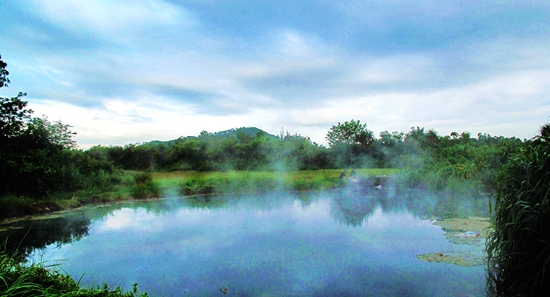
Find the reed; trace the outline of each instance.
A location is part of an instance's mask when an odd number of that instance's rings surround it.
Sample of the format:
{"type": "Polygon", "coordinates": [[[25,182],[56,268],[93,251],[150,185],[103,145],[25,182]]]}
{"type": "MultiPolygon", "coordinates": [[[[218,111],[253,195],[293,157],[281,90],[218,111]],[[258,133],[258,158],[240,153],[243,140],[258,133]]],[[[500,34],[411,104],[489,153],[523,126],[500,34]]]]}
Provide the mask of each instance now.
{"type": "Polygon", "coordinates": [[[513,155],[498,175],[497,180],[498,189],[495,202],[491,207],[494,228],[487,241],[488,263],[488,275],[487,284],[488,294],[492,296],[542,296],[543,292],[550,291],[550,234],[550,168],[550,138],[544,136],[541,129],[541,137],[528,144],[518,153],[513,155]]]}

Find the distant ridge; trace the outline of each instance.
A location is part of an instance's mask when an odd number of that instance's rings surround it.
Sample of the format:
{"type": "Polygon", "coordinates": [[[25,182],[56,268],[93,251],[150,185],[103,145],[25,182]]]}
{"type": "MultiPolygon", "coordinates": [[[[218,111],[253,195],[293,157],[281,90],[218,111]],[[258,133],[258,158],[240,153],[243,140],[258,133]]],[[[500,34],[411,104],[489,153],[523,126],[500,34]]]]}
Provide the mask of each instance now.
{"type": "MultiPolygon", "coordinates": [[[[263,130],[256,127],[241,127],[239,128],[234,128],[222,131],[216,132],[210,132],[204,131],[211,139],[222,140],[229,137],[237,137],[237,134],[244,132],[245,136],[254,137],[260,133],[269,138],[279,138],[276,136],[268,133],[263,130]]],[[[165,141],[154,140],[147,143],[153,145],[162,145],[160,144],[169,145],[173,145],[177,141],[183,139],[199,139],[203,132],[202,131],[200,136],[191,136],[181,137],[177,139],[165,141]]]]}
{"type": "Polygon", "coordinates": [[[222,137],[235,136],[237,135],[239,131],[243,131],[245,135],[249,136],[254,137],[259,133],[265,134],[264,135],[264,136],[277,138],[277,136],[268,133],[258,128],[254,127],[243,127],[239,128],[234,128],[227,130],[212,133],[208,133],[212,136],[217,137],[222,137]]]}

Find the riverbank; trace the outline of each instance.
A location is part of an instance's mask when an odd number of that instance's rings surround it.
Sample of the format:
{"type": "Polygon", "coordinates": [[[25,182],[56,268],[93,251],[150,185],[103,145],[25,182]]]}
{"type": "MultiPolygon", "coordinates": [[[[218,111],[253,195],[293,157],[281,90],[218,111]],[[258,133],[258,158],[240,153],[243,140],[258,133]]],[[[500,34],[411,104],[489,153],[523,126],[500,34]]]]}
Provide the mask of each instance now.
{"type": "Polygon", "coordinates": [[[83,288],[70,276],[42,263],[27,265],[17,262],[9,257],[5,254],[0,253],[0,284],[0,295],[7,297],[15,296],[19,297],[46,296],[86,296],[119,297],[145,297],[150,296],[146,293],[142,293],[138,292],[137,284],[134,284],[132,291],[124,292],[120,287],[112,288],[106,284],[99,286],[88,288],[83,288]]]}
{"type": "MultiPolygon", "coordinates": [[[[0,197],[0,223],[5,222],[10,219],[46,214],[53,212],[78,208],[83,206],[113,203],[124,201],[139,200],[172,196],[183,196],[221,194],[252,194],[279,190],[290,191],[299,191],[322,190],[340,187],[345,184],[345,179],[340,179],[342,169],[318,170],[284,172],[240,171],[218,172],[196,172],[192,171],[170,172],[141,172],[125,171],[119,183],[108,191],[97,193],[78,192],[74,193],[58,193],[40,200],[35,200],[24,197],[8,196],[0,197]]],[[[398,169],[356,169],[356,178],[370,179],[385,175],[388,176],[396,173],[398,169]]]]}

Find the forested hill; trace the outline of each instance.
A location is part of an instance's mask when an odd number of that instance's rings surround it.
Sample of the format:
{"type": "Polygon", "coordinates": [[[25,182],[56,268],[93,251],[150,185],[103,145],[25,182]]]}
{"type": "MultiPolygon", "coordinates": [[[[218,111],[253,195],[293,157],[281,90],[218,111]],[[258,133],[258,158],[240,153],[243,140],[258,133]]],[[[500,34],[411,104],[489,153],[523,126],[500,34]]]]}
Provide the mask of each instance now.
{"type": "Polygon", "coordinates": [[[146,143],[152,145],[159,145],[163,144],[168,146],[173,145],[178,141],[189,139],[197,139],[201,136],[209,136],[213,140],[221,140],[232,137],[237,137],[240,135],[253,138],[260,134],[268,138],[277,138],[277,136],[268,133],[261,129],[254,127],[242,127],[240,128],[234,128],[222,131],[216,132],[211,133],[211,132],[204,131],[198,136],[191,136],[181,137],[177,139],[165,141],[154,140],[146,143]]]}

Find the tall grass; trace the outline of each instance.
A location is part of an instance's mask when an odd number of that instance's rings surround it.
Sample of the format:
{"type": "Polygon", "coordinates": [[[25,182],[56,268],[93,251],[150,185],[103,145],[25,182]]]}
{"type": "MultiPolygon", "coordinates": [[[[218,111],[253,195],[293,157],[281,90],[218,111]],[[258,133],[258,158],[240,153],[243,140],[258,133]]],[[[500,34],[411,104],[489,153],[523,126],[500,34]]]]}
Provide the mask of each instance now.
{"type": "Polygon", "coordinates": [[[17,262],[5,254],[0,252],[0,296],[7,297],[24,297],[47,296],[76,296],[109,297],[144,297],[149,295],[146,293],[139,293],[137,290],[137,284],[134,284],[133,290],[128,292],[122,291],[120,287],[112,289],[105,284],[101,287],[82,288],[73,278],[55,269],[54,265],[48,266],[41,264],[25,265],[17,262]]]}
{"type": "Polygon", "coordinates": [[[494,296],[541,296],[546,292],[550,292],[550,216],[550,139],[544,129],[550,130],[550,124],[541,129],[541,136],[534,141],[529,143],[518,153],[512,156],[499,174],[497,180],[498,189],[495,202],[491,209],[493,214],[494,228],[487,241],[488,263],[488,294],[494,296]]]}

